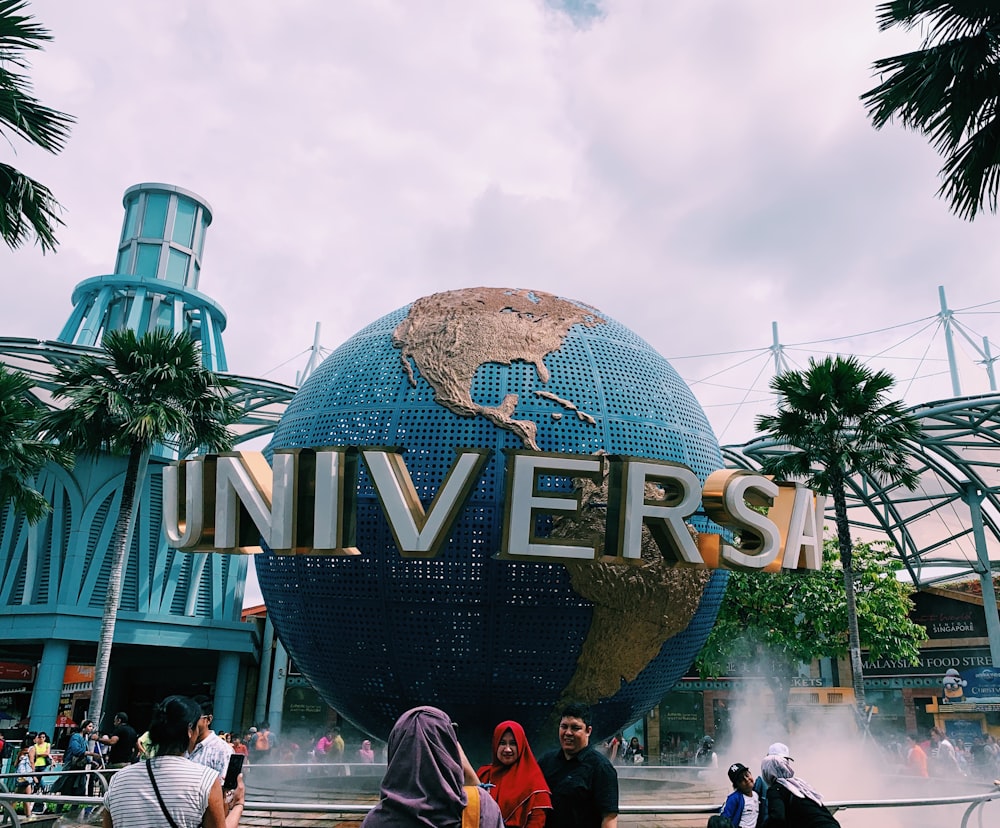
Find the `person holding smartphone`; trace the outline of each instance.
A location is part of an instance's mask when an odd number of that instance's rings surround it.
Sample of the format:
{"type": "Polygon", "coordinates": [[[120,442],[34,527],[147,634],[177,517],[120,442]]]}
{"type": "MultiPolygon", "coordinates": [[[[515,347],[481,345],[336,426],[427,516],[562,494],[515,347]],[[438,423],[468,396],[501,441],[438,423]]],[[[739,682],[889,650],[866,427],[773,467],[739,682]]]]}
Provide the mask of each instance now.
{"type": "Polygon", "coordinates": [[[194,763],[184,755],[195,748],[198,724],[203,712],[198,704],[188,697],[170,696],[154,708],[149,734],[156,752],[154,757],[120,770],[112,778],[104,801],[103,828],[192,828],[202,824],[205,828],[237,828],[243,811],[244,788],[241,775],[237,775],[236,786],[230,796],[224,796],[220,779],[214,769],[194,763]]]}

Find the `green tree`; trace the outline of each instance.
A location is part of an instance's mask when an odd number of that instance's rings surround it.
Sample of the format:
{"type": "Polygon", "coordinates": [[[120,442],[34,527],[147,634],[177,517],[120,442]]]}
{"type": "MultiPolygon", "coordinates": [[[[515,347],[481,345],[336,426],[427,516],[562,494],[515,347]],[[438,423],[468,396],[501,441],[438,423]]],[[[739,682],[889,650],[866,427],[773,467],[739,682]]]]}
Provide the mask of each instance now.
{"type": "Polygon", "coordinates": [[[846,615],[854,690],[859,711],[863,716],[865,702],[855,590],[855,576],[846,494],[849,477],[861,473],[881,485],[901,485],[911,490],[917,486],[918,474],[909,464],[911,443],[922,432],[919,424],[898,401],[888,401],[887,394],[894,384],[894,377],[885,371],[873,372],[852,356],[811,360],[805,371],[787,371],[775,376],[769,387],[777,394],[777,414],[757,417],[757,430],[788,450],[765,457],[761,470],[782,479],[800,479],[819,494],[832,496],[846,596],[846,615]]]}
{"type": "MultiPolygon", "coordinates": [[[[25,74],[29,66],[25,53],[41,49],[43,43],[52,39],[48,31],[33,21],[32,17],[24,14],[27,4],[26,0],[0,0],[0,135],[9,141],[13,135],[52,153],[57,153],[63,148],[74,120],[71,116],[42,105],[31,93],[31,86],[25,74]]],[[[54,232],[56,224],[63,224],[57,213],[60,206],[48,188],[7,164],[0,163],[0,236],[9,247],[18,248],[33,233],[43,250],[54,250],[57,243],[54,232]]]]}
{"type": "Polygon", "coordinates": [[[129,329],[106,334],[101,350],[59,370],[55,378],[59,386],[53,397],[67,400],[67,407],[49,412],[40,421],[46,435],[68,450],[94,455],[104,451],[127,457],[118,516],[111,538],[112,560],[95,665],[91,718],[100,722],[125,563],[134,519],[137,483],[155,444],[175,443],[182,455],[199,446],[213,452],[231,449],[234,437],[227,426],[237,420],[239,412],[228,396],[233,383],[202,367],[200,349],[188,334],[158,329],[139,337],[129,329]]]}
{"type": "Polygon", "coordinates": [[[41,409],[37,402],[32,402],[30,392],[34,384],[30,377],[0,364],[0,507],[6,507],[8,501],[32,523],[39,521],[52,508],[35,486],[35,477],[47,462],[55,462],[68,467],[72,465],[73,455],[48,441],[40,439],[38,421],[41,409]]]}
{"type": "Polygon", "coordinates": [[[877,19],[881,31],[897,26],[907,29],[919,28],[925,33],[920,50],[877,60],[872,67],[883,81],[861,96],[876,130],[896,119],[904,126],[924,134],[945,162],[940,172],[943,182],[938,194],[946,198],[954,214],[972,221],[988,201],[991,212],[996,213],[1000,170],[1000,6],[994,2],[962,0],[894,0],[877,5],[877,19]]]}
{"type": "MultiPolygon", "coordinates": [[[[823,567],[819,572],[800,573],[783,570],[778,573],[732,572],[715,626],[698,658],[697,666],[703,677],[726,674],[728,665],[734,662],[760,671],[772,690],[778,712],[784,715],[797,665],[819,658],[844,656],[849,650],[846,595],[836,539],[824,542],[823,567]]],[[[891,555],[886,543],[857,543],[853,548],[858,623],[861,642],[873,659],[899,659],[917,664],[920,643],[928,638],[925,628],[910,620],[912,587],[896,578],[903,564],[891,555]]]]}

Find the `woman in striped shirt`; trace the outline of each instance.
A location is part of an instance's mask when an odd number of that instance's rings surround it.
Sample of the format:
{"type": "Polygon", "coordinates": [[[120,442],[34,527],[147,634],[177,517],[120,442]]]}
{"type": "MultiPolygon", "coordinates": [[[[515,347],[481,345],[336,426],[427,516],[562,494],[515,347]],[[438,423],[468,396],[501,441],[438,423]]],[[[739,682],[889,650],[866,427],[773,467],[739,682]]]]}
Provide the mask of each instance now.
{"type": "Polygon", "coordinates": [[[155,757],[123,768],[114,775],[105,798],[104,828],[195,828],[203,824],[205,828],[237,828],[243,809],[244,788],[241,775],[236,789],[229,800],[224,796],[216,770],[189,761],[183,754],[194,747],[198,722],[202,715],[199,705],[187,697],[171,696],[156,707],[150,727],[150,738],[155,748],[155,757]]]}

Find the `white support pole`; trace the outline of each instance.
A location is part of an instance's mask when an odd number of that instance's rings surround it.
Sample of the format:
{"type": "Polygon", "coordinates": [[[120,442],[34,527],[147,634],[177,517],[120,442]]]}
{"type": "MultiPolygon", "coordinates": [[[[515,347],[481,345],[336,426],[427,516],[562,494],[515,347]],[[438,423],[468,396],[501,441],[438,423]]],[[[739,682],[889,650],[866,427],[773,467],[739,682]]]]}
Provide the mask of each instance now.
{"type": "Polygon", "coordinates": [[[981,508],[981,504],[984,494],[973,482],[967,480],[963,485],[963,499],[969,507],[978,563],[977,570],[982,588],[983,600],[992,664],[994,669],[1000,669],[1000,620],[993,580],[993,574],[986,544],[981,508]]]}
{"type": "Polygon", "coordinates": [[[773,355],[774,361],[774,373],[777,375],[787,370],[788,366],[784,356],[784,348],[780,343],[778,331],[778,322],[772,321],[772,345],[770,349],[773,355]]]}
{"type": "Polygon", "coordinates": [[[952,313],[948,308],[945,293],[943,286],[939,286],[939,297],[941,309],[939,317],[943,327],[948,360],[952,383],[953,396],[957,397],[961,396],[961,389],[954,349],[952,326],[952,313]]]}

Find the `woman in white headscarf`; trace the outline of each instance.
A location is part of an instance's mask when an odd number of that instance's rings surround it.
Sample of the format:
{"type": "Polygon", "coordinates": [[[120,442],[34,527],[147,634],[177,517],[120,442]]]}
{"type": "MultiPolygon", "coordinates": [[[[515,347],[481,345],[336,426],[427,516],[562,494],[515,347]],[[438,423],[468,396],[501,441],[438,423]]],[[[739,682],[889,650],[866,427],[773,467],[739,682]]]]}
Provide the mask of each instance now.
{"type": "Polygon", "coordinates": [[[785,756],[768,755],[762,760],[761,774],[767,785],[767,818],[763,828],[840,828],[840,824],[824,806],[821,795],[804,780],[795,776],[789,760],[785,756]]]}

